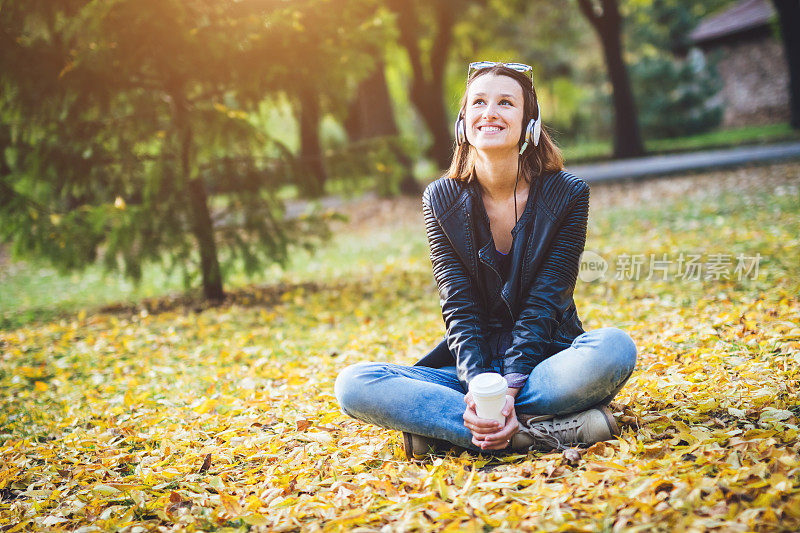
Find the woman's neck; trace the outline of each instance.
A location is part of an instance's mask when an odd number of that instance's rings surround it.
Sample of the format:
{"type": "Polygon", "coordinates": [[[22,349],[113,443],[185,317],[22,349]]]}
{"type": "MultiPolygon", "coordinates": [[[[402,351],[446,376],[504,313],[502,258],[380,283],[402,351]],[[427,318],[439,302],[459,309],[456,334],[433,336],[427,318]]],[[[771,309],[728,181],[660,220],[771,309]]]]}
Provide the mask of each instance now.
{"type": "Polygon", "coordinates": [[[517,179],[518,161],[519,156],[514,150],[513,154],[506,154],[499,156],[485,152],[477,151],[475,165],[475,174],[484,194],[493,202],[501,203],[513,197],[516,184],[518,195],[521,190],[527,189],[527,184],[524,179],[519,184],[515,183],[517,179]]]}

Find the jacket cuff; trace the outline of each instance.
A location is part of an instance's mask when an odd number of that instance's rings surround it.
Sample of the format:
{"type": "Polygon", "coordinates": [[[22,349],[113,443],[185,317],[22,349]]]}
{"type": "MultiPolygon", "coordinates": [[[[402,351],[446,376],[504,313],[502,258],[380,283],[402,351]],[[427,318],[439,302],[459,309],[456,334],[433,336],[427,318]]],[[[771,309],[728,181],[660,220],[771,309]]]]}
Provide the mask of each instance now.
{"type": "Polygon", "coordinates": [[[522,388],[527,381],[528,375],[520,373],[510,373],[503,376],[507,382],[509,388],[522,388]]]}

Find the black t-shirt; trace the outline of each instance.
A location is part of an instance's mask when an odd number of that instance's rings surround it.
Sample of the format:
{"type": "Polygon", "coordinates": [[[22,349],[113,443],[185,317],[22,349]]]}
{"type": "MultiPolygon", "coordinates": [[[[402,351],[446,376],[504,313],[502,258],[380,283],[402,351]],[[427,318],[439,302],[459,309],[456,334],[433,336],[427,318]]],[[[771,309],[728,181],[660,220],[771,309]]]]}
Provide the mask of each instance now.
{"type": "Polygon", "coordinates": [[[509,254],[504,254],[499,251],[495,249],[495,259],[498,265],[500,274],[504,282],[507,281],[511,264],[512,255],[509,251],[509,254]]]}

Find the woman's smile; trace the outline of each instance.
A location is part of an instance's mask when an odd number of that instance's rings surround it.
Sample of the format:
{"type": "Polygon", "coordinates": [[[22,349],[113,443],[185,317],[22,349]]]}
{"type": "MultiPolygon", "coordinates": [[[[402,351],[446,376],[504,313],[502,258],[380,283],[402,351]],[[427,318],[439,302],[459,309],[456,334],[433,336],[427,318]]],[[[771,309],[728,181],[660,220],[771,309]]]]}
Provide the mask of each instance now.
{"type": "Polygon", "coordinates": [[[485,126],[480,126],[478,127],[479,131],[480,131],[487,134],[491,134],[499,132],[505,128],[502,128],[502,127],[494,125],[483,125],[485,126]]]}

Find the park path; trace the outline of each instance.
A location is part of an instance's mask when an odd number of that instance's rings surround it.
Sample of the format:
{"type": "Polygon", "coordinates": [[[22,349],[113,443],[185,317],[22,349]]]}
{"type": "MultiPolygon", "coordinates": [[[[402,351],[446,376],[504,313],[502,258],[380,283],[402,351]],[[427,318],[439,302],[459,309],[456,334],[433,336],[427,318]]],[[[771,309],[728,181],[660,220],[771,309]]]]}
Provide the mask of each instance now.
{"type": "Polygon", "coordinates": [[[792,142],[757,146],[743,146],[732,148],[652,156],[579,165],[567,165],[566,170],[588,182],[612,181],[670,174],[685,172],[738,166],[744,164],[762,162],[775,162],[792,159],[800,159],[800,142],[792,142]]]}
{"type": "MultiPolygon", "coordinates": [[[[662,155],[579,165],[567,165],[566,170],[590,183],[613,182],[655,176],[663,176],[695,171],[729,168],[752,163],[770,163],[796,159],[800,159],[800,142],[785,143],[755,146],[743,146],[732,148],[662,155]]],[[[304,199],[288,200],[285,205],[287,218],[295,218],[306,212],[314,205],[326,210],[335,210],[355,203],[359,204],[377,199],[375,192],[369,192],[357,198],[347,198],[337,195],[326,196],[312,203],[304,199]]]]}

